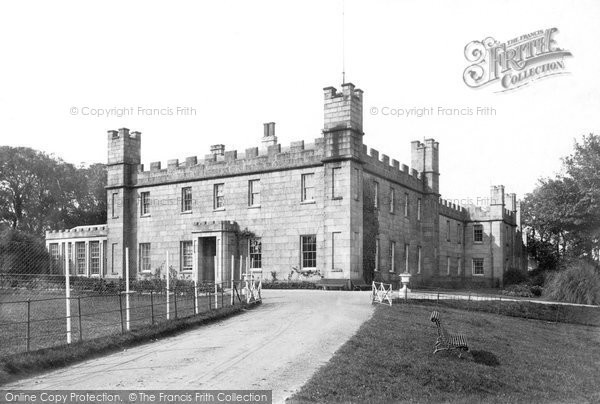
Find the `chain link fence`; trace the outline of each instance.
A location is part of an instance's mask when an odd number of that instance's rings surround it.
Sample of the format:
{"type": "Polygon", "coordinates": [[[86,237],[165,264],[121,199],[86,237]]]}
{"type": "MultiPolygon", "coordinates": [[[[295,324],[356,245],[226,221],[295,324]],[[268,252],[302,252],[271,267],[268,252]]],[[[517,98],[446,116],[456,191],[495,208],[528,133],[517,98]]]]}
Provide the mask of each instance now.
{"type": "Polygon", "coordinates": [[[259,299],[261,283],[252,279],[221,282],[197,282],[190,280],[179,279],[174,271],[169,271],[169,281],[158,277],[141,280],[130,280],[129,284],[122,278],[107,279],[99,277],[66,276],[58,258],[53,256],[42,247],[25,243],[8,243],[8,247],[0,251],[0,357],[21,352],[28,352],[100,337],[106,337],[166,321],[189,317],[216,309],[259,299]]]}

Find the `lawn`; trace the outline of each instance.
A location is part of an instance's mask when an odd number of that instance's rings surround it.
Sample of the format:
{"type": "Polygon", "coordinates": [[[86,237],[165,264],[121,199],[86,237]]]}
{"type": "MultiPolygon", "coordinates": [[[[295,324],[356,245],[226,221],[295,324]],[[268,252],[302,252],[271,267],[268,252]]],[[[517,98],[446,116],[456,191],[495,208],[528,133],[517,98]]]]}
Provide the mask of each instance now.
{"type": "MultiPolygon", "coordinates": [[[[27,328],[28,308],[27,297],[32,299],[29,305],[29,339],[30,351],[66,344],[66,304],[63,292],[39,291],[21,291],[18,295],[5,293],[0,298],[0,357],[27,350],[27,328]]],[[[114,293],[108,294],[90,293],[79,298],[75,295],[70,299],[72,342],[106,336],[120,334],[126,320],[125,297],[114,293]]],[[[166,320],[166,294],[133,293],[130,297],[130,328],[134,329],[166,320]]],[[[175,319],[175,312],[180,319],[194,314],[194,295],[178,295],[176,304],[174,295],[170,296],[170,318],[175,319]]],[[[198,312],[205,312],[214,308],[214,295],[210,298],[203,292],[198,298],[198,312]]],[[[219,306],[230,306],[230,295],[219,296],[219,306]]]]}
{"type": "Polygon", "coordinates": [[[365,323],[353,337],[337,351],[333,358],[314,375],[289,402],[357,402],[450,402],[471,403],[490,402],[494,403],[519,402],[600,402],[600,328],[591,326],[557,323],[442,307],[437,307],[443,323],[449,331],[462,332],[468,336],[471,353],[462,357],[444,352],[432,354],[437,335],[435,325],[428,320],[433,307],[416,304],[399,304],[392,306],[378,306],[371,320],[365,323]]]}

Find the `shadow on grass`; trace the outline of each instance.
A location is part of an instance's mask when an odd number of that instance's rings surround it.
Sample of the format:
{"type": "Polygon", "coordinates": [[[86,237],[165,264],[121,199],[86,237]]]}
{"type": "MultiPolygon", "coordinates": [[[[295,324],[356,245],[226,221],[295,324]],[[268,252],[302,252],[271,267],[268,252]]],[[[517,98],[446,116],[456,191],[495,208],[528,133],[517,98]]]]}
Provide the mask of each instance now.
{"type": "Polygon", "coordinates": [[[499,366],[500,363],[497,357],[492,353],[487,351],[477,350],[471,350],[470,352],[473,358],[473,362],[489,366],[499,366]]]}

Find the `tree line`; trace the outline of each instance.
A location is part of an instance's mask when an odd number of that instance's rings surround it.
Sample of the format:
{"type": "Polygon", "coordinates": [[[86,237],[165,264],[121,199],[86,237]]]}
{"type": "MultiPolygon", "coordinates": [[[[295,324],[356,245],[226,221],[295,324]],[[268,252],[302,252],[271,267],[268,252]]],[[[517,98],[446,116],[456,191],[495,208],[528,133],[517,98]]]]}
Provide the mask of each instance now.
{"type": "Polygon", "coordinates": [[[106,172],[104,164],[93,164],[89,166],[78,166],[68,163],[57,157],[31,148],[21,147],[0,146],[0,229],[6,230],[19,231],[41,239],[47,230],[73,227],[86,224],[100,224],[106,222],[106,172]]]}
{"type": "Polygon", "coordinates": [[[594,134],[584,135],[580,141],[575,141],[574,148],[571,154],[563,158],[561,172],[552,178],[542,178],[535,189],[525,196],[522,206],[522,220],[527,230],[528,253],[538,262],[541,269],[556,269],[564,262],[572,260],[584,260],[600,265],[600,137],[594,134]]]}

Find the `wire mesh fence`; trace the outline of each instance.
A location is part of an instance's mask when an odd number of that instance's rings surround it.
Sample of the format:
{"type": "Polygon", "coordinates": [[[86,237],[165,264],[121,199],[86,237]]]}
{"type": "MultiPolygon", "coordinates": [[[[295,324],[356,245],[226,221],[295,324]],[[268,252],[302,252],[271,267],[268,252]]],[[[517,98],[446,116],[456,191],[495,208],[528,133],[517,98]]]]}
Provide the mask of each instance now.
{"type": "Polygon", "coordinates": [[[472,311],[481,311],[502,315],[554,322],[560,322],[594,326],[600,326],[600,306],[585,305],[522,299],[482,293],[475,291],[467,291],[453,292],[437,290],[427,291],[414,291],[399,294],[393,303],[406,304],[421,304],[472,311]]]}
{"type": "MultiPolygon", "coordinates": [[[[24,242],[17,240],[3,242],[0,246],[0,356],[52,347],[100,337],[105,337],[170,320],[184,318],[240,303],[260,299],[261,281],[256,282],[250,270],[248,257],[230,257],[231,268],[222,268],[221,278],[223,282],[199,282],[193,279],[185,279],[168,265],[170,255],[166,252],[166,266],[169,270],[139,277],[137,273],[129,279],[104,277],[101,255],[90,243],[90,249],[77,249],[77,243],[50,243],[47,250],[43,243],[31,240],[24,242]]],[[[216,262],[214,258],[214,279],[218,279],[216,262]]],[[[127,265],[125,274],[130,273],[127,265]]]]}
{"type": "Polygon", "coordinates": [[[66,297],[65,276],[48,274],[0,274],[0,356],[52,347],[100,337],[105,337],[170,320],[179,319],[238,304],[248,300],[251,282],[239,281],[218,283],[206,282],[196,284],[192,282],[172,281],[169,290],[164,282],[156,281],[150,288],[147,282],[131,282],[130,293],[126,292],[123,279],[108,280],[71,278],[70,296],[66,297]]]}

